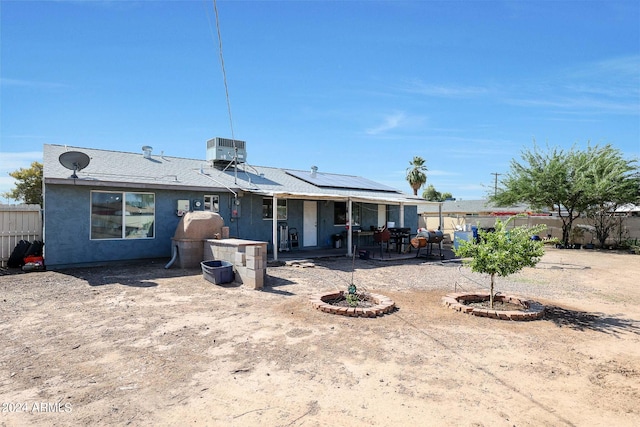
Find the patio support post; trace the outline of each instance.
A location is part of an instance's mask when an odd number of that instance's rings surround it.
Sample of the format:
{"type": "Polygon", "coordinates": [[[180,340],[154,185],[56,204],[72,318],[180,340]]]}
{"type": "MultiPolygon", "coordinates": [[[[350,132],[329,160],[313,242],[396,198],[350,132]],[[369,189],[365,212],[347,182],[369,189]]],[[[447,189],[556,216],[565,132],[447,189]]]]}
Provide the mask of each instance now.
{"type": "Polygon", "coordinates": [[[405,206],[403,202],[400,202],[399,209],[399,226],[400,228],[404,228],[404,206],[405,206]]]}
{"type": "MultiPolygon", "coordinates": [[[[444,223],[442,211],[443,206],[443,202],[439,202],[438,208],[439,214],[439,230],[442,231],[442,232],[444,236],[444,223]]],[[[439,247],[440,253],[442,253],[443,245],[443,238],[439,243],[439,247]]]]}
{"type": "Polygon", "coordinates": [[[347,223],[349,227],[348,226],[347,235],[347,256],[351,256],[352,254],[352,240],[353,242],[352,235],[353,226],[352,221],[352,202],[351,198],[349,198],[347,204],[347,223]]]}
{"type": "Polygon", "coordinates": [[[273,251],[273,258],[276,262],[278,258],[278,235],[277,212],[277,202],[278,200],[276,195],[273,196],[272,215],[273,220],[272,225],[272,229],[273,251]]]}

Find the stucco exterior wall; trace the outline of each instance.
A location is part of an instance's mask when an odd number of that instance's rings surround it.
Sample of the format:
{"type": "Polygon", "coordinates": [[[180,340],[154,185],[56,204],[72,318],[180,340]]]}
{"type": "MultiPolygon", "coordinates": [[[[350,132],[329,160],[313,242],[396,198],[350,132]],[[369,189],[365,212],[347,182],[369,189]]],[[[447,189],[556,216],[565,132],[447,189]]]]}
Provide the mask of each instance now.
{"type": "MultiPolygon", "coordinates": [[[[153,238],[143,239],[90,240],[91,205],[91,187],[48,185],[44,195],[44,224],[45,260],[47,267],[52,269],[70,266],[95,265],[107,262],[169,257],[171,253],[171,239],[180,218],[176,214],[177,200],[200,195],[169,191],[149,191],[155,194],[155,230],[153,238]]],[[[100,188],[101,191],[132,191],[131,189],[109,188],[100,188]]]]}
{"type": "MultiPolygon", "coordinates": [[[[245,194],[240,200],[240,217],[229,222],[225,216],[225,224],[230,227],[230,236],[246,239],[268,242],[268,250],[270,254],[273,248],[272,227],[272,219],[262,219],[262,208],[263,196],[245,194]]],[[[308,248],[330,248],[333,243],[332,236],[346,231],[345,225],[334,225],[334,213],[335,203],[331,201],[321,201],[315,201],[317,208],[317,246],[308,248]]],[[[290,230],[295,227],[299,236],[299,248],[305,247],[303,228],[304,219],[303,214],[304,201],[297,199],[287,199],[287,220],[277,220],[278,224],[286,223],[290,230]]],[[[378,204],[362,203],[360,227],[364,230],[368,230],[372,226],[377,226],[378,220],[378,204]]],[[[405,227],[409,227],[413,230],[417,230],[417,206],[405,206],[404,212],[405,220],[405,227]]],[[[399,226],[399,206],[389,205],[387,209],[388,221],[395,221],[399,226]]]]}
{"type": "MultiPolygon", "coordinates": [[[[45,189],[44,200],[44,225],[45,261],[48,268],[57,269],[66,267],[98,265],[112,262],[164,258],[171,258],[171,242],[180,218],[176,213],[178,200],[204,200],[204,194],[219,195],[219,212],[229,230],[230,237],[268,242],[268,250],[272,253],[272,219],[262,219],[262,196],[245,193],[238,199],[240,204],[236,206],[233,194],[201,191],[185,191],[153,190],[110,187],[100,187],[95,190],[106,191],[148,192],[155,194],[155,232],[153,238],[141,239],[108,239],[90,240],[91,214],[91,186],[57,185],[48,184],[45,189]],[[233,216],[231,212],[237,208],[238,215],[233,216]]],[[[345,225],[334,225],[334,201],[317,201],[318,225],[317,246],[312,248],[331,248],[333,235],[345,231],[345,225]]],[[[303,200],[287,199],[288,216],[286,222],[290,229],[296,227],[299,237],[299,248],[304,247],[303,218],[303,200]]],[[[377,226],[378,205],[364,203],[361,210],[361,227],[366,230],[371,226],[377,226]]],[[[417,228],[417,206],[404,206],[405,227],[417,228]]],[[[394,221],[399,225],[399,206],[387,206],[388,221],[394,221]]]]}

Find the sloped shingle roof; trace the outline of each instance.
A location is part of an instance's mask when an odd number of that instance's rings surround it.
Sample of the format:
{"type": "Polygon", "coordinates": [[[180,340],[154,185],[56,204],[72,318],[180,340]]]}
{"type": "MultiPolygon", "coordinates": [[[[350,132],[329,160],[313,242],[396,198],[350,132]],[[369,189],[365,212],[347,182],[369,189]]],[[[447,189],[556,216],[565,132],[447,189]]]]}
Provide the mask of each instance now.
{"type": "Polygon", "coordinates": [[[238,166],[237,170],[230,166],[227,170],[215,169],[204,159],[189,159],[155,154],[147,158],[142,153],[134,153],[46,144],[44,148],[44,184],[65,184],[84,185],[96,187],[109,187],[113,186],[127,188],[191,190],[221,192],[230,191],[236,193],[240,191],[287,198],[345,199],[349,197],[353,200],[417,205],[424,200],[396,190],[380,185],[380,190],[367,190],[358,188],[358,184],[363,178],[345,175],[318,173],[326,177],[335,178],[341,182],[354,181],[354,188],[320,187],[297,177],[311,172],[297,171],[293,174],[284,169],[243,164],[238,166]],[[77,179],[70,178],[72,172],[60,164],[59,156],[66,151],[79,151],[88,155],[92,161],[86,168],[77,172],[77,179]]]}

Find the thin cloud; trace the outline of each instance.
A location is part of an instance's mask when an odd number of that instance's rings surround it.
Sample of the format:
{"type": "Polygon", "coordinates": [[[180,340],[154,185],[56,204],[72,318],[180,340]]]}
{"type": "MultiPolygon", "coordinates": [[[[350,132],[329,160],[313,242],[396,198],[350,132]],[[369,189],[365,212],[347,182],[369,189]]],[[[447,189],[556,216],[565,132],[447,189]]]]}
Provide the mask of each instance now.
{"type": "Polygon", "coordinates": [[[427,177],[434,176],[460,176],[460,173],[447,171],[443,170],[431,170],[429,169],[426,174],[427,174],[427,177]]]}
{"type": "Polygon", "coordinates": [[[618,80],[621,78],[630,79],[636,81],[640,80],[640,75],[638,71],[640,68],[640,55],[629,55],[627,56],[615,57],[593,62],[571,72],[574,77],[581,78],[606,77],[618,80]]]}
{"type": "Polygon", "coordinates": [[[29,168],[32,162],[37,161],[42,162],[43,154],[41,151],[33,151],[29,152],[0,152],[0,194],[8,192],[15,186],[15,179],[8,174],[21,168],[29,168]]]}
{"type": "Polygon", "coordinates": [[[41,162],[44,154],[40,151],[32,151],[30,152],[2,152],[0,156],[0,170],[9,170],[11,171],[19,169],[21,167],[30,167],[31,163],[35,161],[41,162]]]}
{"type": "Polygon", "coordinates": [[[0,203],[11,203],[12,198],[4,197],[4,194],[9,192],[15,187],[16,181],[15,179],[9,176],[3,177],[5,176],[0,176],[0,203]]]}
{"type": "Polygon", "coordinates": [[[630,98],[634,97],[637,98],[640,94],[640,88],[636,85],[630,84],[628,87],[596,86],[584,84],[577,84],[566,86],[566,89],[573,92],[610,98],[621,98],[619,97],[630,98]]]}
{"type": "Polygon", "coordinates": [[[472,191],[481,190],[486,190],[488,186],[481,184],[462,184],[457,187],[460,191],[469,190],[474,190],[472,191]]]}
{"type": "Polygon", "coordinates": [[[595,113],[609,112],[623,114],[633,114],[637,115],[639,112],[639,106],[638,102],[618,102],[582,96],[574,97],[557,97],[553,99],[530,98],[526,99],[515,99],[505,100],[508,104],[527,107],[538,107],[553,108],[563,110],[570,110],[578,113],[584,114],[585,110],[591,110],[595,113]]]}
{"type": "Polygon", "coordinates": [[[0,78],[0,85],[6,87],[12,87],[25,88],[58,89],[68,87],[66,84],[51,82],[38,81],[18,79],[0,78]]]}
{"type": "Polygon", "coordinates": [[[482,96],[488,94],[489,90],[483,87],[473,86],[445,85],[431,85],[418,80],[412,80],[407,83],[403,90],[409,93],[434,97],[453,98],[466,98],[482,96]]]}
{"type": "Polygon", "coordinates": [[[8,191],[9,188],[13,186],[15,182],[15,179],[9,176],[5,177],[4,176],[0,176],[0,193],[4,193],[4,192],[8,191]],[[6,189],[8,189],[7,190],[3,190],[6,189]]]}
{"type": "Polygon", "coordinates": [[[409,127],[423,122],[423,118],[409,116],[403,112],[398,112],[385,116],[380,124],[374,127],[365,130],[365,133],[369,135],[379,135],[396,129],[409,127]]]}
{"type": "Polygon", "coordinates": [[[580,66],[567,70],[553,78],[534,86],[522,87],[519,91],[511,90],[512,95],[503,100],[506,104],[529,107],[553,108],[557,112],[585,114],[591,112],[595,114],[608,113],[637,115],[640,111],[640,72],[640,55],[611,58],[589,63],[580,64],[580,66]]]}

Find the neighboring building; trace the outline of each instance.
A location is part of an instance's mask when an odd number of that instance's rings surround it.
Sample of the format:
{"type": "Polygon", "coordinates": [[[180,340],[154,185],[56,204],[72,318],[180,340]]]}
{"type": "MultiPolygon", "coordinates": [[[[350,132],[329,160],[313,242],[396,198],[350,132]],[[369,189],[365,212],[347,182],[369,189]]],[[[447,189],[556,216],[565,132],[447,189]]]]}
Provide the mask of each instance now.
{"type": "MultiPolygon", "coordinates": [[[[540,224],[544,224],[548,227],[543,233],[548,236],[562,239],[562,222],[557,212],[548,210],[536,211],[524,204],[520,204],[507,207],[499,207],[486,200],[449,200],[442,202],[431,202],[423,203],[418,206],[419,226],[430,229],[442,229],[446,241],[451,242],[455,231],[468,229],[474,227],[490,228],[494,226],[497,218],[503,221],[513,216],[517,216],[510,222],[510,226],[532,226],[540,224]]],[[[628,238],[634,239],[640,237],[640,207],[629,203],[616,209],[614,216],[621,218],[617,231],[617,235],[610,236],[607,244],[614,244],[618,241],[628,238]]],[[[589,220],[583,216],[574,221],[574,225],[585,230],[593,230],[589,220]]],[[[593,243],[596,234],[592,231],[587,231],[579,243],[593,243]]]]}
{"type": "Polygon", "coordinates": [[[528,215],[549,215],[549,212],[534,212],[531,208],[524,204],[519,204],[507,207],[496,206],[487,200],[456,200],[454,199],[441,202],[431,202],[423,203],[418,206],[418,213],[430,218],[437,217],[440,213],[444,217],[452,218],[456,221],[461,221],[465,219],[484,217],[506,216],[510,216],[523,214],[528,215]]]}
{"type": "Polygon", "coordinates": [[[615,212],[616,216],[635,217],[640,217],[640,205],[630,204],[626,204],[617,208],[615,212]]]}
{"type": "MultiPolygon", "coordinates": [[[[326,173],[315,168],[305,171],[247,165],[244,142],[218,138],[208,141],[206,160],[181,158],[152,153],[151,147],[143,147],[142,154],[53,145],[44,145],[44,225],[45,259],[48,269],[122,261],[170,257],[172,238],[181,215],[190,210],[209,210],[217,212],[223,217],[232,237],[268,242],[271,255],[277,257],[281,225],[297,231],[299,249],[318,249],[332,247],[336,235],[342,233],[351,242],[351,231],[359,227],[366,230],[393,222],[399,227],[408,227],[414,230],[418,227],[417,204],[424,200],[361,177],[326,173]],[[70,152],[85,153],[90,159],[89,165],[73,172],[61,164],[60,155],[70,152]]],[[[351,244],[345,244],[345,252],[351,255],[351,244]]]]}
{"type": "Polygon", "coordinates": [[[526,205],[522,204],[506,207],[499,207],[486,200],[447,200],[443,202],[434,202],[419,204],[418,209],[420,227],[431,229],[441,229],[445,235],[445,240],[450,241],[455,231],[468,229],[473,226],[487,228],[494,227],[496,218],[504,219],[516,215],[522,215],[512,221],[512,225],[529,225],[540,222],[541,217],[549,218],[550,213],[533,211],[526,205]]]}

